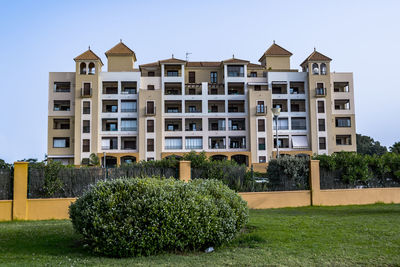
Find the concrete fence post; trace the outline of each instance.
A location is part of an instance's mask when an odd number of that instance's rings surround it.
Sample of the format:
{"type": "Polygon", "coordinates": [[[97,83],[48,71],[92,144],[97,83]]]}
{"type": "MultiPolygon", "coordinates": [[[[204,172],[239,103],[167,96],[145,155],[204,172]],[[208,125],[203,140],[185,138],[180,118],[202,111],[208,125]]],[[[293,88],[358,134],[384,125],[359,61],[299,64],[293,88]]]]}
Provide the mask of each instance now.
{"type": "Polygon", "coordinates": [[[13,186],[14,184],[13,197],[13,217],[12,215],[13,220],[27,220],[27,209],[28,175],[28,162],[14,162],[14,181],[13,186]]]}
{"type": "Polygon", "coordinates": [[[180,162],[179,160],[179,179],[183,181],[188,182],[191,178],[191,161],[185,161],[181,160],[180,162]]]}
{"type": "Polygon", "coordinates": [[[311,200],[311,204],[312,206],[316,205],[320,205],[321,201],[320,200],[320,173],[319,160],[310,160],[310,180],[311,200]]]}

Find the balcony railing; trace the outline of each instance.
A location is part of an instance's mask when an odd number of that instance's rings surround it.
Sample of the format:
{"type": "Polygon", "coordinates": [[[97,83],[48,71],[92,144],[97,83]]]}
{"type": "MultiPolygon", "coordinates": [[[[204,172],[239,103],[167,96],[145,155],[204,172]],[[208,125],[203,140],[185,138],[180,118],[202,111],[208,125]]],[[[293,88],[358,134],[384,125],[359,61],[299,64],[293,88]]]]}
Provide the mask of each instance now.
{"type": "Polygon", "coordinates": [[[81,88],[81,97],[91,97],[92,95],[92,88],[81,88]]]}
{"type": "Polygon", "coordinates": [[[214,127],[209,126],[209,131],[225,131],[226,127],[222,126],[214,127]]]}
{"type": "Polygon", "coordinates": [[[226,147],[226,145],[221,144],[219,145],[217,144],[213,146],[211,145],[209,149],[225,149],[226,147]]]}
{"type": "Polygon", "coordinates": [[[258,147],[259,150],[265,150],[266,149],[266,145],[264,144],[259,144],[258,147]]]}
{"type": "Polygon", "coordinates": [[[137,131],[137,127],[121,127],[121,131],[137,131]]]}
{"type": "Polygon", "coordinates": [[[264,115],[266,114],[266,110],[265,106],[261,105],[257,105],[256,110],[256,115],[264,115]]]}
{"type": "Polygon", "coordinates": [[[166,150],[181,149],[182,149],[182,145],[166,145],[165,148],[166,150]]]}
{"type": "Polygon", "coordinates": [[[122,89],[121,94],[136,94],[137,92],[137,90],[135,89],[122,89]]]}
{"type": "Polygon", "coordinates": [[[229,131],[244,131],[245,130],[245,126],[230,126],[229,129],[229,131]]]}
{"type": "Polygon", "coordinates": [[[193,145],[189,146],[186,146],[186,149],[201,149],[204,147],[201,145],[193,145]]]}
{"type": "Polygon", "coordinates": [[[319,96],[321,97],[326,96],[326,88],[316,88],[315,90],[316,94],[315,94],[318,98],[319,96]]]}
{"type": "Polygon", "coordinates": [[[123,108],[122,107],[121,112],[137,112],[137,109],[135,108],[123,108]]]}
{"type": "Polygon", "coordinates": [[[118,149],[117,146],[118,145],[113,145],[115,146],[102,146],[102,150],[114,150],[118,149]]]}
{"type": "Polygon", "coordinates": [[[306,126],[300,125],[292,125],[292,130],[306,130],[306,126]]]}

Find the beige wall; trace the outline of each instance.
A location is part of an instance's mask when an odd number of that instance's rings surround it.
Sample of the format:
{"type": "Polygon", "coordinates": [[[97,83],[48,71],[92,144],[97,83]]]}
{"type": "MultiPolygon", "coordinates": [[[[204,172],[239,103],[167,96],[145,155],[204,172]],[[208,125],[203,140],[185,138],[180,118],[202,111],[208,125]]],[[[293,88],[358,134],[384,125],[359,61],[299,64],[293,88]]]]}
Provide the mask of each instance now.
{"type": "Polygon", "coordinates": [[[108,61],[107,65],[108,65],[107,71],[110,72],[130,72],[134,71],[134,60],[133,56],[111,56],[111,55],[107,57],[108,61]]]}
{"type": "Polygon", "coordinates": [[[276,70],[289,70],[290,68],[290,57],[288,56],[266,56],[266,66],[267,70],[271,70],[269,69],[276,70]]]}
{"type": "Polygon", "coordinates": [[[74,153],[74,146],[72,142],[73,142],[74,136],[74,116],[49,116],[48,119],[48,131],[47,154],[50,155],[73,155],[74,153]],[[70,139],[70,147],[68,148],[53,148],[53,138],[56,137],[69,137],[70,139]],[[53,125],[54,119],[69,119],[70,121],[70,129],[53,129],[53,125]]]}
{"type": "Polygon", "coordinates": [[[223,83],[223,71],[224,73],[223,67],[217,68],[211,68],[201,67],[197,68],[187,67],[185,69],[185,83],[189,83],[189,72],[195,71],[195,83],[199,83],[206,82],[210,83],[210,73],[213,72],[217,72],[217,79],[218,83],[223,83]]]}
{"type": "Polygon", "coordinates": [[[252,209],[266,209],[273,208],[292,207],[311,206],[310,198],[311,200],[310,191],[280,191],[278,192],[259,192],[239,193],[240,196],[246,201],[249,208],[252,209]]]}

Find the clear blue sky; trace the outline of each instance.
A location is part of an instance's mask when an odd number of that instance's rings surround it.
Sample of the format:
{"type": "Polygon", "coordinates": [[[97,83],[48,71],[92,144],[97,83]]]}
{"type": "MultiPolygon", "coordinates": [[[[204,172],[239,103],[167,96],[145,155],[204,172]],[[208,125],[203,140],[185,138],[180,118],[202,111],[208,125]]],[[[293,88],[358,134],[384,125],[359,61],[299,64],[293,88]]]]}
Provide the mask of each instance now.
{"type": "Polygon", "coordinates": [[[8,162],[30,157],[43,159],[47,148],[48,71],[74,71],[74,57],[85,51],[89,45],[106,62],[104,52],[116,44],[120,38],[137,53],[138,65],[169,57],[174,53],[175,57],[184,58],[186,50],[191,52],[190,60],[222,60],[234,56],[256,62],[274,40],[294,54],[291,61],[292,68],[299,68],[299,64],[312,52],[314,46],[322,53],[332,58],[332,71],[354,72],[356,120],[357,132],[371,136],[388,146],[400,140],[400,88],[399,84],[400,1],[231,1],[116,1],[2,1],[0,9],[1,58],[0,71],[1,80],[0,93],[0,157],[8,162]]]}

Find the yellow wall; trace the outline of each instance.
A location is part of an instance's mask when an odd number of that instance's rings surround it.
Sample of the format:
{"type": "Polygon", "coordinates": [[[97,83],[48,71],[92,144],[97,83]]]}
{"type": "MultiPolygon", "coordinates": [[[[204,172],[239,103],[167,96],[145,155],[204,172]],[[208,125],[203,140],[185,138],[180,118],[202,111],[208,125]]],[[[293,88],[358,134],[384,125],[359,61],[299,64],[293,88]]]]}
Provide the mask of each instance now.
{"type": "Polygon", "coordinates": [[[74,202],[77,198],[62,198],[58,199],[31,199],[27,200],[28,209],[27,212],[27,220],[38,220],[59,219],[69,219],[69,214],[68,212],[70,204],[74,202]]]}
{"type": "Polygon", "coordinates": [[[111,55],[107,57],[108,61],[107,66],[108,64],[108,72],[130,72],[134,71],[134,60],[133,56],[111,56],[111,55]]]}
{"type": "Polygon", "coordinates": [[[12,220],[12,205],[13,201],[11,200],[0,200],[0,221],[8,221],[12,220]]]}
{"type": "Polygon", "coordinates": [[[304,191],[290,191],[268,192],[259,192],[239,193],[242,198],[247,201],[249,209],[262,209],[275,208],[290,207],[311,206],[311,200],[310,191],[306,190],[304,191]]]}
{"type": "Polygon", "coordinates": [[[266,59],[266,66],[267,70],[271,70],[269,69],[276,70],[289,70],[290,68],[290,57],[288,56],[267,56],[266,59]]]}

